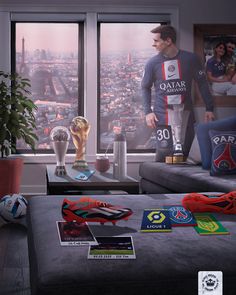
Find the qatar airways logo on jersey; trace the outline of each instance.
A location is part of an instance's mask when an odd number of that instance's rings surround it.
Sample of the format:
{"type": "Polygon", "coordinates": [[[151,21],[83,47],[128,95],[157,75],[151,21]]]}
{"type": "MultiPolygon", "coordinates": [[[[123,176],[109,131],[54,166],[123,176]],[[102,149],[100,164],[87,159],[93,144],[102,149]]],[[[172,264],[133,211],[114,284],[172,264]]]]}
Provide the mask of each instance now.
{"type": "Polygon", "coordinates": [[[160,89],[164,91],[164,92],[169,94],[172,93],[181,93],[186,92],[186,82],[182,80],[183,81],[167,81],[160,83],[160,89]]]}
{"type": "Polygon", "coordinates": [[[186,92],[186,82],[182,80],[181,66],[178,59],[174,60],[171,60],[163,62],[162,67],[162,77],[164,81],[160,84],[160,89],[165,92],[166,95],[170,94],[174,94],[186,92]]]}

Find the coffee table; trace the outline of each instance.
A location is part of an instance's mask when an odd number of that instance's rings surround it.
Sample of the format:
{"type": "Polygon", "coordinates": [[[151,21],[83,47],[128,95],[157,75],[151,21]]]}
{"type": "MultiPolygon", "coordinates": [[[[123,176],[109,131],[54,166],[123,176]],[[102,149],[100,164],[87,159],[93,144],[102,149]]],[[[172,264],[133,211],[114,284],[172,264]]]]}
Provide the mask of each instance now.
{"type": "MultiPolygon", "coordinates": [[[[96,171],[87,181],[77,180],[74,178],[79,174],[78,170],[72,168],[72,164],[70,165],[66,165],[67,175],[63,176],[59,176],[55,175],[55,165],[46,165],[47,189],[47,195],[58,194],[62,195],[65,194],[83,194],[84,192],[93,194],[95,193],[100,194],[104,194],[111,193],[111,191],[122,191],[126,192],[130,194],[139,194],[139,182],[135,179],[131,177],[127,176],[127,178],[123,180],[118,180],[113,178],[112,171],[111,169],[104,173],[96,171]]],[[[90,169],[95,169],[93,164],[89,165],[90,169]]]]}

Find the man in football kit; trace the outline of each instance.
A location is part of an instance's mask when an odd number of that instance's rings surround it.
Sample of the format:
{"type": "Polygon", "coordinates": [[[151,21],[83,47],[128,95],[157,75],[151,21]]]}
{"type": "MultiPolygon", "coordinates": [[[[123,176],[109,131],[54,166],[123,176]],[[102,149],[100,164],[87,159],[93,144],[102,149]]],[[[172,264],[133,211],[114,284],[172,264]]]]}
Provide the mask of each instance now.
{"type": "Polygon", "coordinates": [[[192,53],[178,49],[176,45],[176,31],[171,25],[163,25],[155,28],[151,31],[154,35],[154,39],[153,47],[157,48],[158,54],[151,58],[146,64],[143,78],[141,83],[144,109],[146,117],[146,122],[148,127],[155,128],[159,125],[172,125],[173,138],[174,144],[182,139],[184,155],[187,155],[194,135],[194,118],[193,105],[191,95],[191,88],[193,79],[197,82],[201,94],[204,100],[206,106],[205,121],[210,121],[214,119],[213,108],[213,102],[204,71],[200,62],[196,55],[192,53]],[[183,114],[188,114],[188,122],[186,123],[185,134],[188,133],[188,136],[180,135],[180,131],[183,119],[183,114]],[[151,91],[153,85],[155,92],[154,102],[152,107],[151,91]]]}

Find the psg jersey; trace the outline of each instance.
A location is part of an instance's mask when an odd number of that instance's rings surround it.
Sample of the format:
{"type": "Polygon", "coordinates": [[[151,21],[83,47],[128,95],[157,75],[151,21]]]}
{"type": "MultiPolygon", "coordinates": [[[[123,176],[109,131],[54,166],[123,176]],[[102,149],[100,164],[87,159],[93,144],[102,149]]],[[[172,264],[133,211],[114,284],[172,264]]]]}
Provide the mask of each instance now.
{"type": "Polygon", "coordinates": [[[144,102],[144,108],[145,114],[153,112],[156,114],[159,120],[159,124],[168,124],[167,118],[168,108],[174,105],[183,103],[186,110],[192,110],[192,104],[191,91],[192,81],[195,80],[198,84],[201,93],[205,102],[207,111],[212,111],[213,107],[212,98],[208,86],[205,73],[198,58],[195,54],[186,51],[180,50],[176,56],[172,58],[168,58],[162,55],[161,53],[151,58],[146,65],[141,85],[144,102]],[[154,86],[155,92],[153,111],[151,105],[151,88],[154,86]]]}

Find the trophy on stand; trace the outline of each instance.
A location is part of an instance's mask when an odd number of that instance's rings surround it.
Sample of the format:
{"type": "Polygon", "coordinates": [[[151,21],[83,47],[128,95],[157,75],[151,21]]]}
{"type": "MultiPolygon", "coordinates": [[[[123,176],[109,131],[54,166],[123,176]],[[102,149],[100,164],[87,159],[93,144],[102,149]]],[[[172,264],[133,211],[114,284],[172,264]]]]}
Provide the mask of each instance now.
{"type": "Polygon", "coordinates": [[[57,126],[52,129],[50,135],[50,139],[51,137],[52,144],[56,157],[57,164],[56,165],[55,174],[59,176],[62,176],[67,174],[65,166],[65,158],[67,150],[69,143],[70,135],[69,131],[66,127],[62,126],[57,126]]]}
{"type": "Polygon", "coordinates": [[[85,159],[86,149],[86,145],[90,128],[91,127],[86,118],[85,118],[81,116],[74,117],[70,125],[70,130],[72,137],[76,150],[76,157],[74,163],[72,167],[76,169],[81,168],[88,168],[88,165],[85,159]]]}
{"type": "Polygon", "coordinates": [[[184,105],[182,104],[175,104],[177,105],[172,105],[172,109],[168,109],[168,116],[169,122],[171,126],[172,131],[173,143],[173,152],[172,156],[170,156],[166,157],[166,162],[169,163],[179,163],[184,162],[183,145],[183,140],[182,127],[184,111],[184,105]]]}

